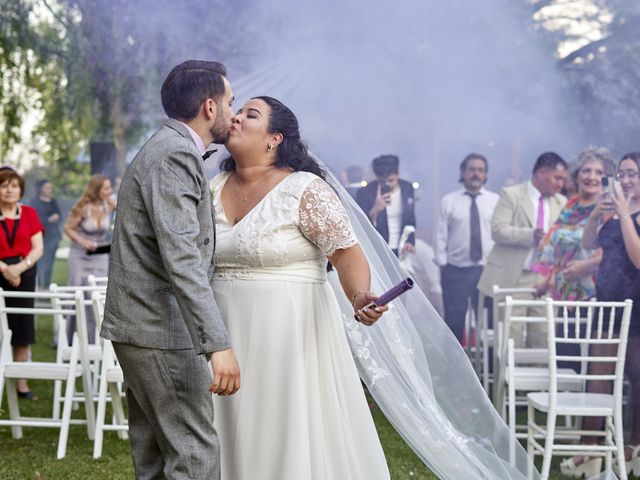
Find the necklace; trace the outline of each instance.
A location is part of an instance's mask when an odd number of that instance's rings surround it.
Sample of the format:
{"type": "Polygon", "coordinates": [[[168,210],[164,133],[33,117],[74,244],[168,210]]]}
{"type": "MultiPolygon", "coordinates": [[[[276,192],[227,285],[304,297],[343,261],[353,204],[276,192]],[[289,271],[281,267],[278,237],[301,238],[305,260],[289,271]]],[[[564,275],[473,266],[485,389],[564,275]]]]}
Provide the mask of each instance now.
{"type": "MultiPolygon", "coordinates": [[[[242,203],[247,203],[247,198],[241,187],[242,181],[236,171],[235,176],[235,184],[238,191],[242,200],[242,203]]],[[[262,175],[256,183],[264,186],[266,181],[277,168],[273,168],[269,170],[269,171],[262,175]]],[[[251,194],[252,192],[248,192],[251,194]]]]}
{"type": "MultiPolygon", "coordinates": [[[[236,180],[235,184],[238,191],[239,192],[243,203],[246,203],[246,197],[240,186],[240,184],[239,175],[238,177],[236,173],[236,180]]],[[[236,222],[237,224],[237,220],[236,218],[236,222]]]]}
{"type": "MultiPolygon", "coordinates": [[[[241,187],[242,181],[236,171],[235,176],[235,182],[236,188],[241,198],[243,204],[247,204],[247,197],[241,187]]],[[[263,186],[268,185],[266,181],[277,168],[274,168],[269,170],[269,171],[262,175],[256,183],[263,186]]],[[[238,223],[244,216],[244,214],[241,218],[235,217],[234,220],[234,225],[238,223]]],[[[250,195],[257,190],[254,190],[249,192],[250,195]]]]}

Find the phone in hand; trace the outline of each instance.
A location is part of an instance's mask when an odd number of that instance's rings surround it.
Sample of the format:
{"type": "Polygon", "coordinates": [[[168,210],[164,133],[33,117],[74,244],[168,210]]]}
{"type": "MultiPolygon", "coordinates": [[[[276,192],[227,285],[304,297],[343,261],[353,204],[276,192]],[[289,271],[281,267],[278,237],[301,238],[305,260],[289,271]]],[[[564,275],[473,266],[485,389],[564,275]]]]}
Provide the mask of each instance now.
{"type": "Polygon", "coordinates": [[[384,183],[382,183],[380,187],[381,196],[387,194],[391,192],[391,188],[388,184],[384,183]]]}
{"type": "Polygon", "coordinates": [[[616,181],[615,177],[602,177],[601,182],[603,189],[603,193],[601,199],[601,210],[604,215],[609,216],[614,213],[615,207],[613,201],[615,193],[615,189],[616,181]]]}
{"type": "Polygon", "coordinates": [[[601,182],[604,192],[611,196],[612,198],[615,194],[615,186],[617,181],[615,177],[611,176],[607,177],[603,177],[601,178],[601,182]]]}

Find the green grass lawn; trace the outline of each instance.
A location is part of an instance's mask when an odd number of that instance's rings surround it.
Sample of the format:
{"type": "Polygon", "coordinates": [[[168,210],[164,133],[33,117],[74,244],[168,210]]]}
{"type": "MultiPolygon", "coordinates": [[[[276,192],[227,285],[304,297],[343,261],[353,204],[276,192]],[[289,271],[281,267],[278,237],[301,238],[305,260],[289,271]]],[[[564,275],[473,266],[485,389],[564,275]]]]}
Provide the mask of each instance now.
{"type": "MultiPolygon", "coordinates": [[[[56,460],[56,454],[59,430],[52,428],[23,428],[23,438],[15,441],[11,436],[10,427],[0,427],[0,479],[33,479],[42,480],[46,479],[83,480],[89,478],[93,480],[106,479],[126,479],[134,477],[128,441],[120,441],[115,432],[105,432],[102,458],[96,461],[92,459],[93,443],[86,436],[85,426],[71,425],[66,457],[61,460],[56,460]]],[[[410,479],[423,480],[436,479],[406,445],[376,408],[373,406],[374,416],[394,479],[410,479]]],[[[29,386],[40,399],[33,402],[20,401],[21,414],[31,416],[48,415],[52,408],[53,382],[32,382],[29,386]]],[[[39,318],[37,326],[37,342],[33,347],[32,356],[34,360],[45,361],[55,360],[55,350],[51,348],[52,334],[51,320],[39,318]]],[[[66,262],[57,260],[55,265],[53,281],[62,285],[66,283],[66,262]]],[[[0,418],[8,418],[5,396],[0,413],[0,418]]]]}
{"type": "MultiPolygon", "coordinates": [[[[0,479],[18,480],[23,479],[55,479],[72,480],[126,479],[134,477],[128,442],[119,440],[115,432],[105,432],[102,458],[96,461],[92,459],[93,443],[86,436],[86,427],[71,425],[66,457],[61,460],[55,460],[59,430],[51,428],[23,428],[23,439],[13,440],[9,427],[0,427],[0,479]]],[[[393,480],[431,480],[437,478],[415,455],[399,436],[377,407],[373,406],[372,411],[393,480]]],[[[51,382],[31,382],[30,387],[40,399],[33,402],[20,401],[22,415],[35,416],[51,414],[53,387],[51,382]]],[[[39,318],[37,326],[37,342],[33,347],[33,359],[39,361],[50,361],[55,359],[55,350],[51,347],[52,335],[51,321],[39,318]]],[[[56,261],[53,281],[59,284],[66,284],[66,261],[56,261]]],[[[5,395],[0,412],[0,418],[8,418],[5,395]]],[[[562,479],[559,472],[552,472],[551,479],[562,479]]],[[[110,410],[106,414],[110,419],[110,410]]]]}

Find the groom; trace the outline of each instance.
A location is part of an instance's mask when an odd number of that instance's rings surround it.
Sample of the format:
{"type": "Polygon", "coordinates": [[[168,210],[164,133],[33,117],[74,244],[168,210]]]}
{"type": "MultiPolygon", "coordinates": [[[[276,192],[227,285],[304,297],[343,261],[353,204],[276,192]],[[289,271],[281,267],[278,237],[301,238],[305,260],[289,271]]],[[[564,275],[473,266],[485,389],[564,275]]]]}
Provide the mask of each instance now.
{"type": "Polygon", "coordinates": [[[121,183],[109,269],[109,280],[101,336],[112,341],[124,374],[129,412],[129,427],[134,466],[137,479],[220,479],[219,442],[213,424],[213,406],[210,392],[222,395],[234,394],[240,386],[240,371],[210,286],[214,265],[215,230],[207,176],[202,156],[210,143],[225,143],[231,123],[233,94],[223,65],[217,62],[187,61],[175,67],[164,81],[161,91],[162,106],[170,119],[142,148],[132,162],[121,183]],[[206,360],[210,355],[213,372],[213,381],[206,360]]]}

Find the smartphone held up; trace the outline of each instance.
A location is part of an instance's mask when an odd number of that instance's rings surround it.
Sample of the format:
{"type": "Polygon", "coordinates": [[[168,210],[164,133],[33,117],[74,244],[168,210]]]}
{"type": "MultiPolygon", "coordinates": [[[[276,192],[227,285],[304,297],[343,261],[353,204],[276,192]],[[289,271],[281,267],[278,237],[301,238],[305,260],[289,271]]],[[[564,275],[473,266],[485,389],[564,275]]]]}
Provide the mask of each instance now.
{"type": "Polygon", "coordinates": [[[604,193],[605,193],[611,196],[615,195],[615,186],[617,182],[616,178],[612,176],[608,176],[610,177],[602,177],[601,182],[603,189],[604,193]]]}
{"type": "Polygon", "coordinates": [[[613,199],[615,195],[615,190],[617,181],[615,177],[610,176],[608,177],[602,177],[601,182],[603,188],[603,192],[601,202],[601,210],[606,214],[613,214],[615,208],[614,204],[613,199]]]}
{"type": "Polygon", "coordinates": [[[380,191],[381,195],[385,195],[390,193],[392,189],[388,184],[383,182],[380,186],[380,191]]]}

